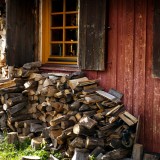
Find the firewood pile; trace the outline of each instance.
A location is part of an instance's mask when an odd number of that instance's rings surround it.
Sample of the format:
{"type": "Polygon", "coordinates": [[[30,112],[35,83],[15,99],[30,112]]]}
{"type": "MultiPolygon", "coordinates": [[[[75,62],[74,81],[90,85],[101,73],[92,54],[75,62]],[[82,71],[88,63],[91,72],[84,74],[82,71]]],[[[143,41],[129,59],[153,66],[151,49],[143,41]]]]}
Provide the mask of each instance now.
{"type": "Polygon", "coordinates": [[[2,77],[8,76],[10,78],[1,81],[0,86],[1,103],[0,108],[0,127],[2,131],[6,130],[8,133],[8,139],[9,143],[13,143],[16,140],[22,141],[26,138],[31,137],[31,144],[33,148],[38,149],[42,143],[46,143],[45,149],[49,151],[60,150],[64,157],[72,158],[74,160],[78,160],[78,157],[85,160],[86,157],[94,155],[97,159],[102,160],[107,158],[105,157],[110,157],[110,159],[120,159],[126,157],[131,150],[136,138],[136,130],[138,119],[125,110],[125,105],[120,101],[123,95],[114,89],[110,89],[109,92],[105,92],[103,88],[98,85],[98,80],[90,80],[85,76],[83,72],[75,72],[71,74],[49,73],[41,73],[39,69],[42,63],[38,62],[26,63],[22,68],[6,67],[2,69],[2,77]]]}

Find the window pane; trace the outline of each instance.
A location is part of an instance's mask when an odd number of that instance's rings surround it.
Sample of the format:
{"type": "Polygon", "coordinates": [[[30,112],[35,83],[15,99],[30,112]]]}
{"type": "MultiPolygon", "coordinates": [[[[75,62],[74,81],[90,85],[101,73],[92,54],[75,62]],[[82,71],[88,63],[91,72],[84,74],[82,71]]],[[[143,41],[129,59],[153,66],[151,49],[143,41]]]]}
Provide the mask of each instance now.
{"type": "Polygon", "coordinates": [[[51,55],[54,56],[62,56],[62,51],[63,53],[62,49],[63,50],[62,44],[51,44],[51,55]]]}
{"type": "Polygon", "coordinates": [[[66,14],[66,26],[78,26],[78,14],[66,14]]]}
{"type": "Polygon", "coordinates": [[[52,13],[55,12],[63,12],[63,0],[52,0],[52,5],[51,3],[52,7],[52,13]]]}
{"type": "Polygon", "coordinates": [[[77,37],[78,29],[66,29],[66,41],[72,41],[70,40],[77,41],[77,37]]]}
{"type": "Polygon", "coordinates": [[[51,41],[62,41],[63,39],[63,30],[61,29],[53,29],[52,32],[51,37],[51,41]]]}
{"type": "Polygon", "coordinates": [[[78,8],[78,0],[66,0],[66,11],[77,11],[78,10],[77,6],[78,8]]]}
{"type": "Polygon", "coordinates": [[[65,46],[65,50],[66,56],[77,56],[77,44],[66,44],[65,46]]]}
{"type": "Polygon", "coordinates": [[[53,15],[52,18],[51,27],[58,27],[63,26],[63,15],[53,15]]]}

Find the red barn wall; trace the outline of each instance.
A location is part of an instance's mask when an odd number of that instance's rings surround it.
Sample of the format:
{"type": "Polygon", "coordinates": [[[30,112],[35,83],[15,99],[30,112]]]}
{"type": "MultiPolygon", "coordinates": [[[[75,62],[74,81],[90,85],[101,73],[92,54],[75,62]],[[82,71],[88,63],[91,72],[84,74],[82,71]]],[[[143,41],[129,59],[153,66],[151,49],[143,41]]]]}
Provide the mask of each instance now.
{"type": "Polygon", "coordinates": [[[109,20],[108,41],[106,45],[108,46],[108,54],[106,62],[106,71],[102,72],[86,71],[89,78],[96,78],[100,80],[100,84],[107,90],[111,88],[115,88],[116,89],[124,94],[123,100],[126,107],[131,113],[137,116],[141,114],[141,124],[140,143],[144,144],[145,150],[152,152],[160,152],[160,86],[160,79],[153,78],[152,73],[152,63],[153,29],[153,0],[111,0],[109,4],[109,20]]]}

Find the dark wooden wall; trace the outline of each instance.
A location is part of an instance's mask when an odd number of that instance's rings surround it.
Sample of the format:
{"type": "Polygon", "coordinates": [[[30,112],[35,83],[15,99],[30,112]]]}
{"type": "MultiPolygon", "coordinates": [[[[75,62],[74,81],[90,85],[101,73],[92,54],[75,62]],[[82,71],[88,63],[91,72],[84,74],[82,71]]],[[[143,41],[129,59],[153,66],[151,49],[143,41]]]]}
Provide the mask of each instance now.
{"type": "Polygon", "coordinates": [[[124,94],[124,99],[123,99],[127,109],[136,116],[141,115],[141,120],[142,124],[141,126],[140,143],[144,143],[145,150],[152,152],[160,152],[160,86],[160,79],[152,78],[152,72],[153,28],[153,0],[110,0],[109,9],[109,25],[111,28],[108,32],[108,60],[106,60],[106,71],[102,72],[86,71],[87,75],[91,78],[97,78],[100,80],[100,84],[105,87],[106,91],[111,88],[115,88],[116,89],[124,94]]]}
{"type": "Polygon", "coordinates": [[[10,65],[21,66],[25,63],[29,62],[34,61],[34,57],[35,37],[35,0],[24,0],[26,1],[18,0],[8,0],[6,1],[7,9],[7,57],[7,64],[10,65]]]}

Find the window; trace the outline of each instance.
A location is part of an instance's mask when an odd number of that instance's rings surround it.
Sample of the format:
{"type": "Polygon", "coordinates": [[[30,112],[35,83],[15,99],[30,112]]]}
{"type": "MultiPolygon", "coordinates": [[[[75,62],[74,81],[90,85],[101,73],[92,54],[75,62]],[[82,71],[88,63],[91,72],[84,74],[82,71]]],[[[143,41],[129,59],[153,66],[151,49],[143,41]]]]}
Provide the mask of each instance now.
{"type": "Polygon", "coordinates": [[[42,0],[42,57],[43,63],[61,64],[65,64],[69,65],[73,64],[77,64],[80,69],[91,70],[105,70],[105,53],[106,19],[106,4],[107,6],[106,0],[46,0],[42,0]]]}
{"type": "Polygon", "coordinates": [[[45,3],[49,5],[46,9],[47,12],[48,10],[48,22],[46,18],[44,20],[47,26],[46,29],[49,31],[46,31],[48,40],[48,44],[46,46],[44,61],[46,62],[64,64],[77,64],[77,60],[78,36],[78,0],[46,0],[46,2],[45,3]]]}

